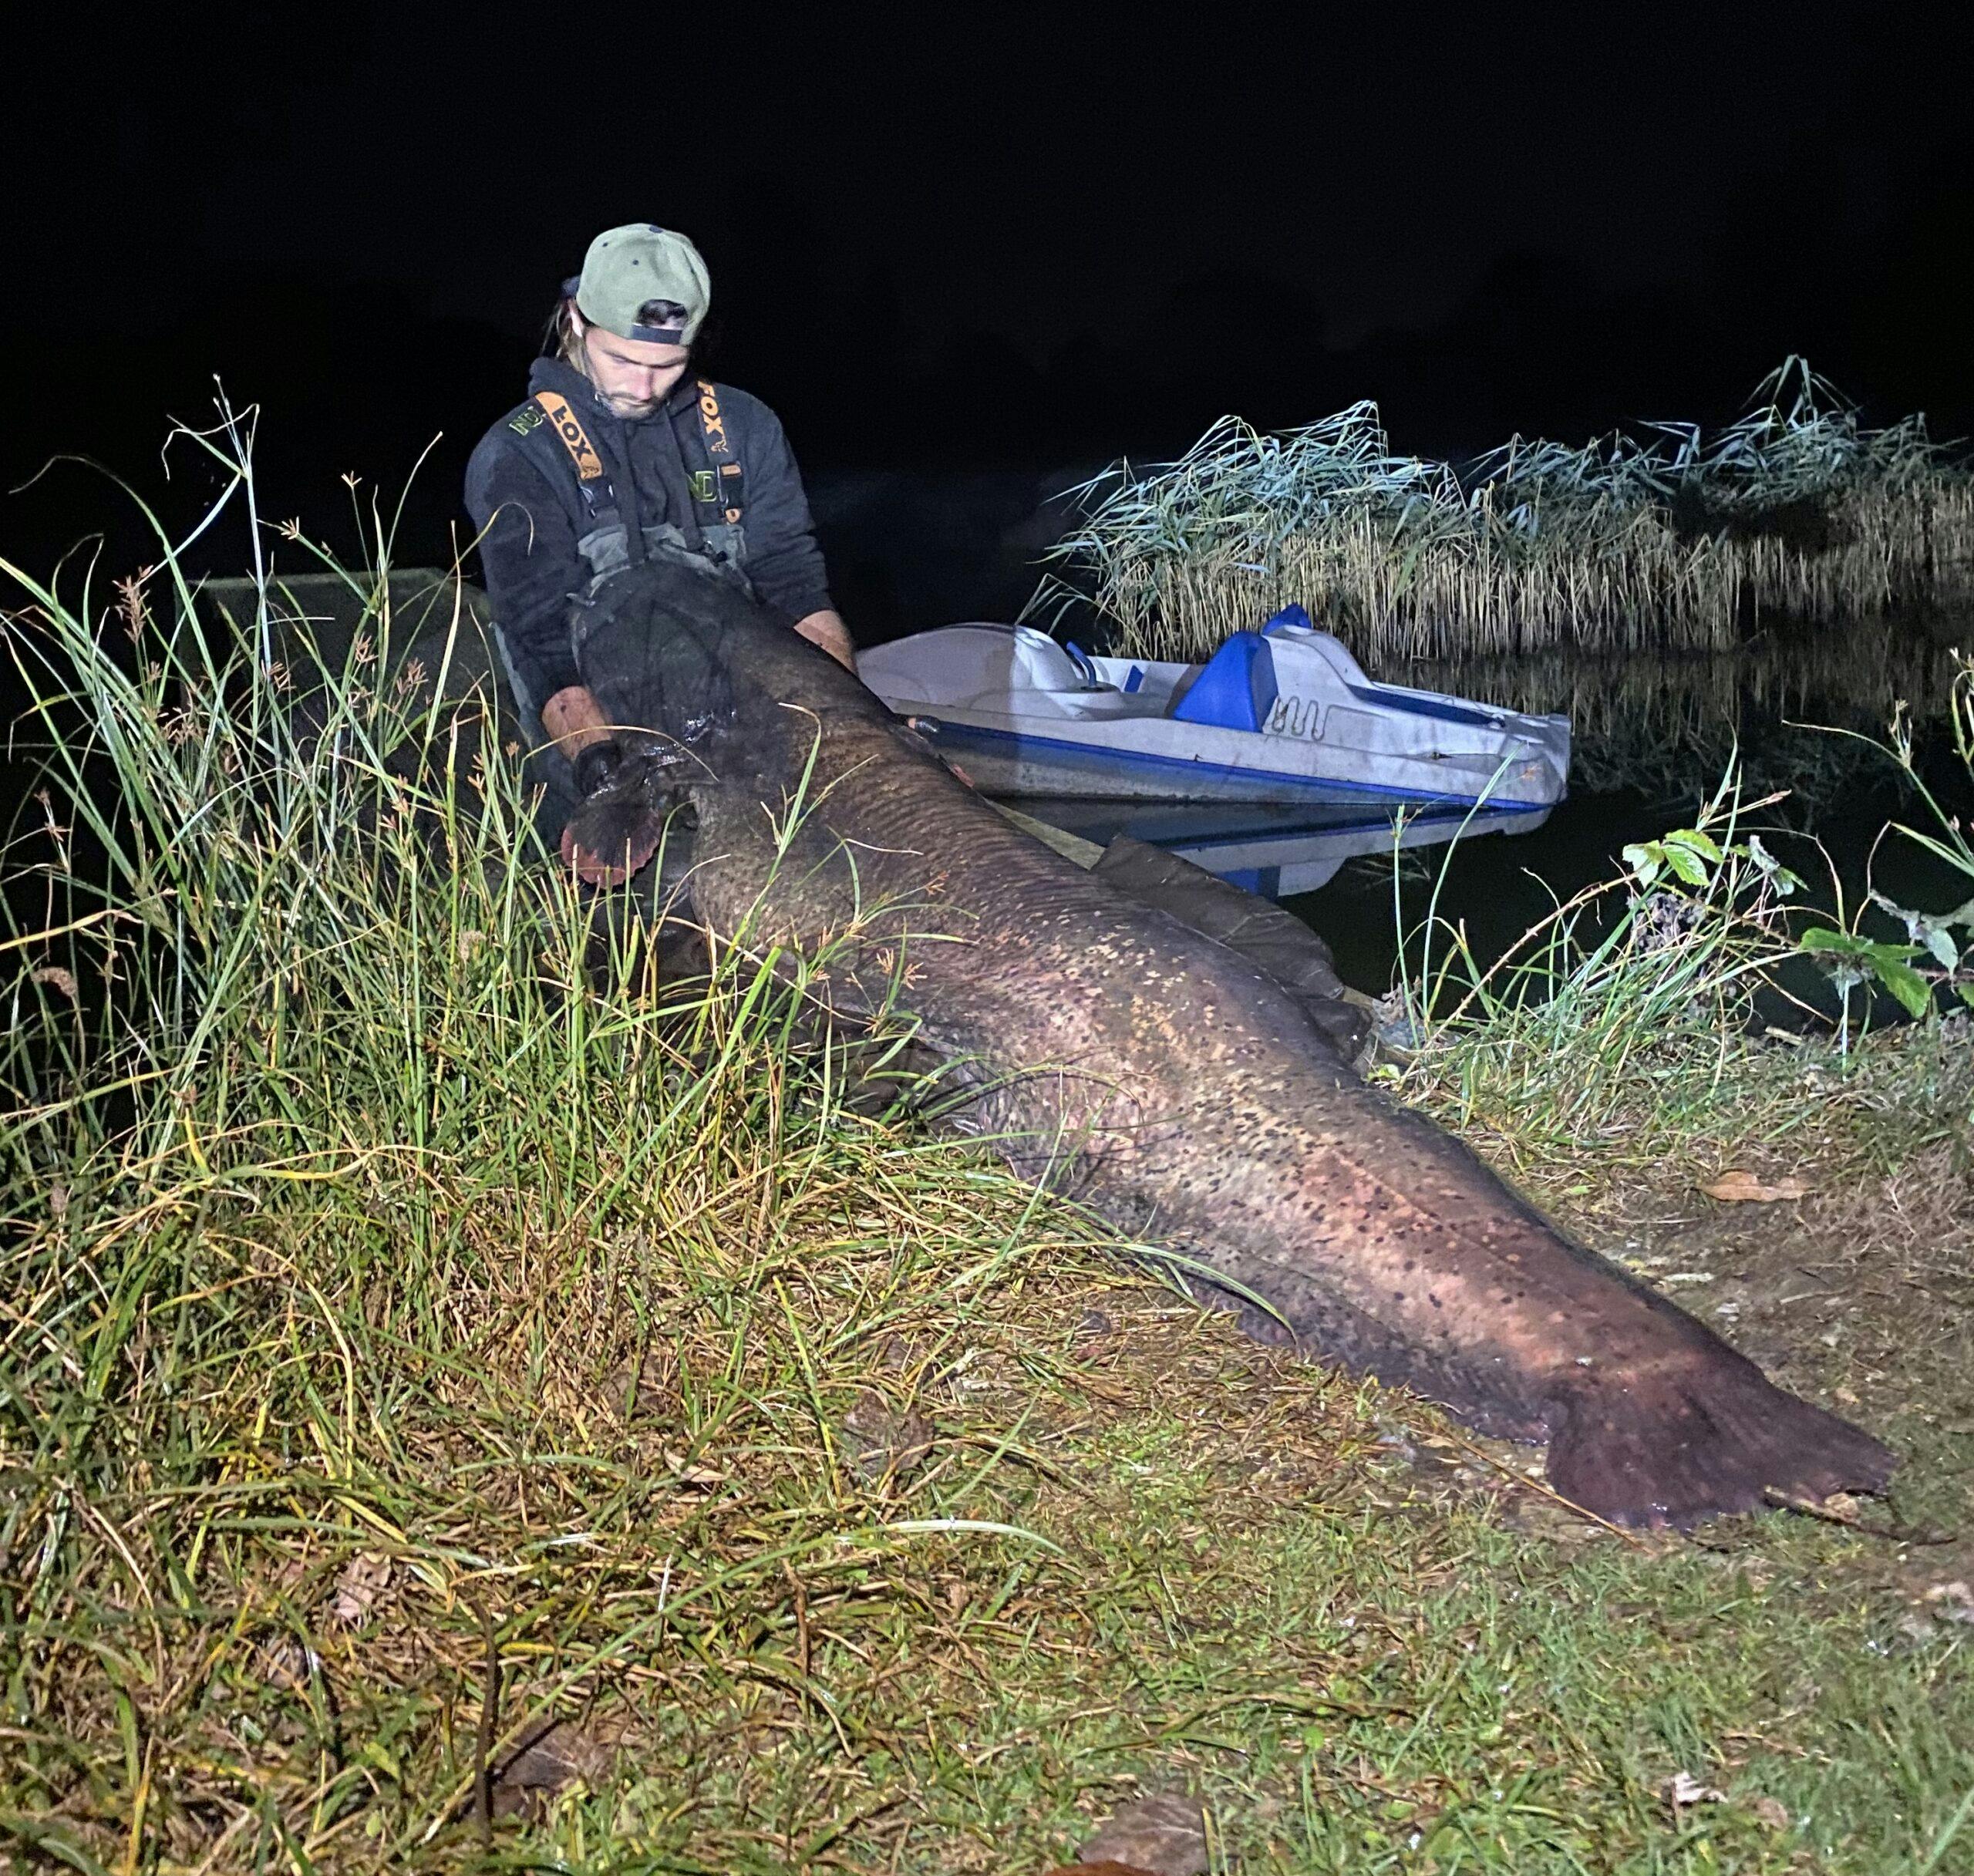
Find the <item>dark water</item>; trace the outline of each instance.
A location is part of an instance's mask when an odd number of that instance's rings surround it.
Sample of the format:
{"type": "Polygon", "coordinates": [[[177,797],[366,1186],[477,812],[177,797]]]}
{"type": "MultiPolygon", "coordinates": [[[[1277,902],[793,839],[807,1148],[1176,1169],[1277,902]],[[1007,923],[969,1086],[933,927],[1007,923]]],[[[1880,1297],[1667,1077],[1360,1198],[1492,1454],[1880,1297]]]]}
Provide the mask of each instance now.
{"type": "MultiPolygon", "coordinates": [[[[1576,735],[1569,797],[1545,816],[1475,816],[1393,804],[1309,810],[1170,807],[1090,800],[1020,803],[1035,816],[1100,843],[1122,831],[1167,847],[1293,908],[1330,943],[1346,982],[1375,995],[1392,983],[1401,928],[1415,934],[1430,912],[1462,925],[1477,956],[1491,962],[1563,898],[1622,873],[1622,848],[1691,824],[1733,766],[1747,802],[1778,793],[1742,823],[1805,881],[1800,901],[1832,917],[1854,910],[1871,887],[1899,904],[1937,912],[1974,897],[1974,884],[1885,829],[1894,820],[1932,827],[1925,804],[1891,757],[1858,738],[1885,739],[1897,705],[1907,705],[1919,773],[1951,813],[1974,811],[1974,786],[1952,750],[1945,722],[1954,642],[1974,645],[1974,621],[1958,630],[1902,628],[1754,646],[1741,654],[1693,658],[1544,656],[1379,672],[1379,676],[1526,709],[1567,711],[1576,735]]],[[[1873,935],[1902,938],[1902,930],[1874,913],[1873,935]]]]}

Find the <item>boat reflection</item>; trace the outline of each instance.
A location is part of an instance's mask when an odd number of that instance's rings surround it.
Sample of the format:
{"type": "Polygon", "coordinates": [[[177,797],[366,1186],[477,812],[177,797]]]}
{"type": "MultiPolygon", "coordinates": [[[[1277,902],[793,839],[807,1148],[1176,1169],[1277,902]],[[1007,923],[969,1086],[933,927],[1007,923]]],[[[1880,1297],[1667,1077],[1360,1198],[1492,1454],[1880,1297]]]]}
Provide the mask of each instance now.
{"type": "Polygon", "coordinates": [[[1167,805],[1052,797],[1021,800],[1019,809],[1034,819],[1101,846],[1123,834],[1169,850],[1244,888],[1273,900],[1308,893],[1326,884],[1350,858],[1449,843],[1491,834],[1512,834],[1536,830],[1548,818],[1549,809],[1470,811],[1457,806],[1403,803],[1300,807],[1234,804],[1167,805]]]}

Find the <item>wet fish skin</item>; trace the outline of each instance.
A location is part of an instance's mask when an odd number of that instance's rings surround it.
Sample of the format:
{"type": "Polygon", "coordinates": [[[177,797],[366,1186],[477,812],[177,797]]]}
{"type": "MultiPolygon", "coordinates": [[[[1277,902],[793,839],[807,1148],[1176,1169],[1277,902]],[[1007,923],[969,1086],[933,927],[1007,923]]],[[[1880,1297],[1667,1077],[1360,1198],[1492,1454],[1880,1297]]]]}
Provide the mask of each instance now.
{"type": "Polygon", "coordinates": [[[1893,1460],[1870,1436],[1770,1384],[1753,1363],[1669,1300],[1567,1237],[1446,1132],[1359,1082],[1294,1001],[1241,958],[1064,861],[989,810],[854,679],[726,585],[678,562],[654,561],[605,598],[578,641],[585,677],[610,717],[675,736],[691,756],[695,911],[713,928],[810,946],[856,929],[859,943],[835,974],[834,995],[850,1009],[881,1003],[900,970],[921,1040],[946,1060],[972,1063],[982,1085],[968,1117],[1026,1175],[1049,1178],[1131,1234],[1177,1249],[1269,1306],[1241,1305],[1249,1329],[1425,1393],[1487,1433],[1550,1443],[1549,1477],[1559,1492],[1600,1514],[1625,1523],[1681,1524],[1790,1497],[1881,1487],[1893,1460]]]}

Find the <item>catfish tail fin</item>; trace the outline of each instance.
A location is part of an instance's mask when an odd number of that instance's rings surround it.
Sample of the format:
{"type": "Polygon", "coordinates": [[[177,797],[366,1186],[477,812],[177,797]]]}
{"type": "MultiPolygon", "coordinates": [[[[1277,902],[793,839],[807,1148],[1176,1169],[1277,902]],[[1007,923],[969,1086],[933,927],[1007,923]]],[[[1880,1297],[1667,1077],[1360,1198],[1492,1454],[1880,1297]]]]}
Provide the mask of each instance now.
{"type": "Polygon", "coordinates": [[[1833,1415],[1772,1385],[1752,1362],[1721,1346],[1695,1362],[1673,1363],[1641,1379],[1617,1378],[1570,1393],[1551,1437],[1547,1467],[1549,1483],[1570,1500],[1617,1524],[1686,1527],[1712,1516],[1758,1510],[1787,1499],[1820,1499],[1839,1490],[1879,1491],[1888,1480],[1896,1460],[1881,1442],[1833,1415]]]}

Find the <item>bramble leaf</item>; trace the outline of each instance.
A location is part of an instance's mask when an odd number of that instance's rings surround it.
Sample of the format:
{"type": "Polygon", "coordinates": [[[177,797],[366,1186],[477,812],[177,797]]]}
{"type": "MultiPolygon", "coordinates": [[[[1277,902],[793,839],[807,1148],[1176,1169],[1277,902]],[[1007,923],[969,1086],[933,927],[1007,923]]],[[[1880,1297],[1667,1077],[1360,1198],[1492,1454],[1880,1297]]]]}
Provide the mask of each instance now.
{"type": "Polygon", "coordinates": [[[1925,953],[1925,948],[1917,945],[1887,944],[1821,926],[1807,928],[1798,938],[1799,950],[1818,959],[1837,988],[1844,991],[1875,978],[1915,1019],[1922,1016],[1932,1007],[1932,985],[1908,962],[1925,953]]]}
{"type": "Polygon", "coordinates": [[[1663,847],[1665,861],[1673,872],[1684,883],[1698,888],[1706,887],[1709,877],[1706,865],[1696,853],[1683,845],[1669,841],[1663,847]]]}
{"type": "Polygon", "coordinates": [[[1787,896],[1801,887],[1801,877],[1771,854],[1757,835],[1750,834],[1745,845],[1747,857],[1780,896],[1787,896]]]}
{"type": "Polygon", "coordinates": [[[1926,979],[1905,961],[1889,957],[1875,957],[1872,961],[1878,978],[1914,1019],[1924,1016],[1932,1007],[1932,987],[1926,979]]]}
{"type": "Polygon", "coordinates": [[[1697,830],[1677,830],[1656,840],[1627,845],[1622,850],[1622,857],[1640,886],[1651,887],[1667,871],[1683,884],[1703,891],[1710,883],[1709,863],[1718,864],[1724,858],[1721,850],[1710,837],[1697,830]]]}
{"type": "Polygon", "coordinates": [[[1663,868],[1662,850],[1659,842],[1642,844],[1628,844],[1621,849],[1621,856],[1639,884],[1648,887],[1655,883],[1663,868]]]}
{"type": "Polygon", "coordinates": [[[1687,850],[1717,865],[1724,856],[1719,845],[1710,837],[1697,829],[1686,829],[1671,832],[1664,837],[1664,843],[1669,848],[1687,850]]]}

